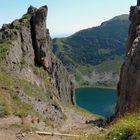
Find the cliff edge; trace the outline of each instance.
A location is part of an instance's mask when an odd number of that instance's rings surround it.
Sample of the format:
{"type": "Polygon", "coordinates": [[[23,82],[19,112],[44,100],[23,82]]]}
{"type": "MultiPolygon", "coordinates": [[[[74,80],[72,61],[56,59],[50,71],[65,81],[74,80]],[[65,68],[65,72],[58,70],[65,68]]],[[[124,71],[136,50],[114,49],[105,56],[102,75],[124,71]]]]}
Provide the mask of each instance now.
{"type": "Polygon", "coordinates": [[[118,85],[118,100],[116,110],[116,116],[121,116],[125,114],[127,112],[135,112],[139,111],[140,107],[140,66],[140,1],[138,0],[136,6],[132,6],[130,10],[130,14],[129,18],[131,22],[129,29],[128,36],[128,41],[126,55],[125,60],[121,68],[120,77],[120,79],[118,85]]]}
{"type": "MultiPolygon", "coordinates": [[[[75,105],[74,92],[74,85],[71,77],[65,68],[62,64],[52,52],[50,48],[52,44],[52,41],[47,28],[46,24],[48,9],[46,5],[38,9],[30,5],[26,14],[21,18],[14,21],[10,24],[4,24],[0,32],[0,118],[11,117],[15,116],[21,118],[21,123],[27,122],[31,125],[35,127],[43,129],[47,126],[53,125],[53,126],[61,124],[65,119],[65,114],[63,111],[63,105],[75,105]]],[[[15,122],[12,123],[17,123],[17,121],[15,122]]]]}

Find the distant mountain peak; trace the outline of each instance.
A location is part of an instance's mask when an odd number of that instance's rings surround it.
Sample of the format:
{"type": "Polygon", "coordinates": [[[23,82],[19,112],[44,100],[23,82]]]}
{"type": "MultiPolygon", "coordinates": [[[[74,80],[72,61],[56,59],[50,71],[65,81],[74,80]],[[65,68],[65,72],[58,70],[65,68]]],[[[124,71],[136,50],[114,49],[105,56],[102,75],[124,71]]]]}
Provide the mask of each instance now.
{"type": "Polygon", "coordinates": [[[129,19],[129,15],[128,14],[124,14],[122,15],[116,16],[110,20],[128,20],[129,19]]]}
{"type": "Polygon", "coordinates": [[[106,24],[118,21],[128,21],[129,19],[129,15],[128,14],[124,14],[122,15],[116,16],[113,18],[109,20],[102,23],[101,26],[105,26],[106,24]]]}

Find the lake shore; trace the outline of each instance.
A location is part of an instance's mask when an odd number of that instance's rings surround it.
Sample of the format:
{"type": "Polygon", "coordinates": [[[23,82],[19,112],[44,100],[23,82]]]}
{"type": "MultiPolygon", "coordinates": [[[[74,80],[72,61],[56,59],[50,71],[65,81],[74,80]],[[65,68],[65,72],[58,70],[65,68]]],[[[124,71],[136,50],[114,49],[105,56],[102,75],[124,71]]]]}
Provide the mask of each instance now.
{"type": "Polygon", "coordinates": [[[115,86],[111,87],[110,85],[110,87],[102,86],[98,86],[86,85],[83,85],[76,87],[76,89],[83,88],[93,88],[106,89],[112,89],[117,90],[117,84],[115,88],[115,86]]]}

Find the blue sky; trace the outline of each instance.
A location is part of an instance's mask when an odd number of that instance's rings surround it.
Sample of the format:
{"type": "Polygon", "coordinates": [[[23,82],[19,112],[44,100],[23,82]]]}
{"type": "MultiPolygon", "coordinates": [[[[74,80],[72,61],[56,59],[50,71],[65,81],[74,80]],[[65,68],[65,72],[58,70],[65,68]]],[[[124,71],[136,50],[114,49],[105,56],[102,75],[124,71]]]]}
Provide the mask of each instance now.
{"type": "Polygon", "coordinates": [[[8,23],[12,21],[17,18],[19,18],[25,13],[26,13],[28,7],[31,5],[36,6],[34,7],[39,7],[43,5],[47,5],[49,9],[47,25],[50,30],[51,36],[57,36],[69,34],[73,33],[79,30],[99,25],[100,23],[109,19],[115,16],[123,14],[128,14],[129,12],[129,7],[132,5],[136,5],[136,0],[0,0],[0,26],[4,23],[8,23]]]}

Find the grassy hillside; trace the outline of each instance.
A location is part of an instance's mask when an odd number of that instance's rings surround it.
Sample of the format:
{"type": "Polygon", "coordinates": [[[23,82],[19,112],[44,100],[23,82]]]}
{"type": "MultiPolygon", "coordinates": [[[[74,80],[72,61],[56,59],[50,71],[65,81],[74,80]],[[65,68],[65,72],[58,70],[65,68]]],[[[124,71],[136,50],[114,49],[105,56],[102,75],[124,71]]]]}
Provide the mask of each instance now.
{"type": "MultiPolygon", "coordinates": [[[[93,72],[91,71],[95,71],[98,73],[103,73],[110,72],[118,75],[120,67],[122,63],[124,56],[125,52],[125,48],[127,37],[127,33],[129,24],[128,15],[122,15],[120,16],[114,17],[114,18],[101,24],[100,26],[87,29],[78,32],[69,37],[65,38],[55,38],[53,41],[53,52],[60,58],[63,63],[71,73],[75,73],[76,79],[78,82],[80,78],[81,79],[82,79],[82,75],[88,75],[89,79],[91,76],[89,75],[93,72]]],[[[83,81],[79,81],[81,82],[80,84],[84,83],[83,81]]],[[[101,80],[96,80],[99,81],[101,80]]]]}
{"type": "Polygon", "coordinates": [[[127,114],[122,118],[118,119],[115,123],[107,127],[106,130],[102,131],[99,134],[95,135],[90,135],[86,137],[82,137],[77,140],[139,140],[140,138],[140,114],[138,113],[133,115],[131,114],[127,114]]]}

